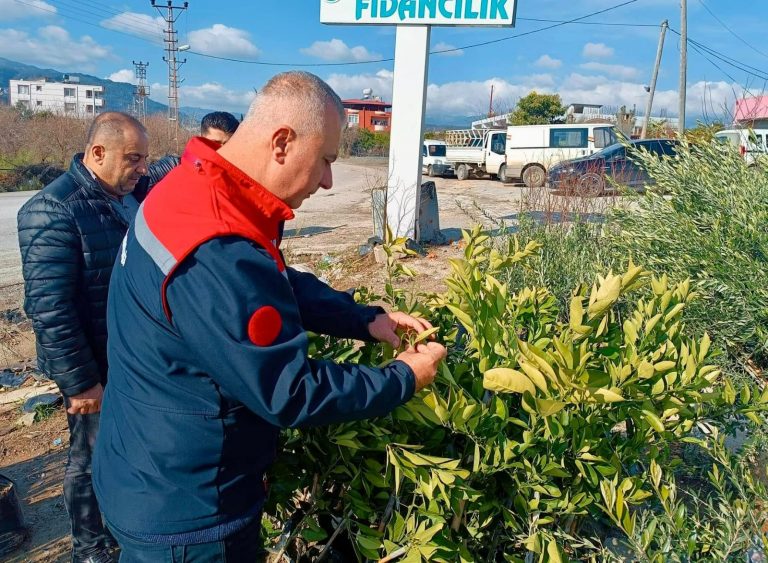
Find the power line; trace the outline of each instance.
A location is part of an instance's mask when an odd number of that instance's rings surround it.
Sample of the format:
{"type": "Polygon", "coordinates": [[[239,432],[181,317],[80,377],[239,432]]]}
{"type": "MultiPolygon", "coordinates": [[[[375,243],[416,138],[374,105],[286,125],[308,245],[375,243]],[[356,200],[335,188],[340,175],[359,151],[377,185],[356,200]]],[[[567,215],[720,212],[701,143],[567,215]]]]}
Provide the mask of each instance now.
{"type": "Polygon", "coordinates": [[[31,7],[41,11],[57,15],[80,22],[84,24],[106,30],[133,38],[145,41],[155,45],[162,44],[162,40],[158,41],[153,41],[144,36],[134,34],[108,27],[74,16],[46,8],[37,4],[33,4],[19,0],[14,0],[16,3],[31,7]]]}
{"type": "Polygon", "coordinates": [[[620,22],[585,22],[581,21],[575,22],[570,22],[566,20],[560,20],[536,18],[528,18],[518,17],[517,20],[522,21],[526,21],[546,23],[571,23],[581,25],[606,26],[629,27],[651,27],[656,28],[659,24],[644,24],[620,22]]]}
{"type": "MultiPolygon", "coordinates": [[[[147,34],[154,33],[161,37],[163,33],[163,29],[160,24],[154,25],[141,18],[134,14],[105,7],[103,7],[96,2],[89,2],[89,0],[50,0],[53,4],[58,4],[70,10],[93,17],[104,17],[111,19],[120,16],[125,23],[144,30],[147,34]],[[97,9],[103,13],[100,14],[95,12],[97,9]],[[84,5],[90,3],[90,6],[84,5]]],[[[104,28],[113,29],[105,26],[104,27],[103,22],[98,26],[104,28]]],[[[151,19],[151,15],[146,17],[151,19]]]]}
{"type": "MultiPolygon", "coordinates": [[[[567,20],[540,20],[532,18],[517,18],[521,20],[540,21],[544,22],[549,21],[553,24],[536,29],[497,39],[449,49],[434,50],[429,54],[442,54],[475,48],[523,37],[546,31],[571,24],[608,25],[616,25],[642,27],[657,27],[650,24],[618,24],[595,22],[583,22],[583,20],[624,7],[637,2],[639,0],[628,0],[616,5],[575,18],[567,20]]],[[[196,51],[190,49],[189,53],[202,57],[225,61],[266,66],[297,67],[326,67],[353,66],[365,64],[373,64],[394,61],[393,57],[362,61],[351,61],[327,63],[304,63],[259,61],[212,55],[196,51]]],[[[147,38],[84,20],[78,17],[48,9],[36,4],[32,4],[21,0],[14,1],[44,11],[60,15],[90,25],[150,42],[155,43],[147,38]]],[[[145,29],[149,30],[145,23],[141,22],[145,29]]],[[[120,14],[111,9],[113,15],[120,14]]],[[[91,12],[86,12],[90,15],[99,16],[91,12]]],[[[138,25],[141,20],[136,19],[138,25]]],[[[59,2],[63,0],[53,0],[59,2]]]]}
{"type": "MultiPolygon", "coordinates": [[[[628,0],[619,4],[575,18],[568,20],[563,20],[548,26],[525,32],[501,38],[453,48],[436,50],[432,50],[429,54],[441,54],[466,50],[498,43],[527,36],[571,24],[577,23],[585,19],[621,8],[634,3],[639,0],[628,0]]],[[[345,66],[389,62],[395,59],[390,57],[373,60],[330,63],[294,63],[257,61],[211,55],[190,50],[189,53],[208,58],[233,62],[266,66],[314,67],[322,67],[345,66]]]]}
{"type": "MultiPolygon", "coordinates": [[[[751,76],[768,81],[768,71],[750,66],[711,48],[689,37],[687,43],[693,47],[696,47],[698,52],[704,56],[704,52],[718,60],[751,76]]],[[[680,32],[670,27],[671,31],[680,37],[680,32]]],[[[707,56],[706,58],[712,62],[707,56]]]]}
{"type": "Polygon", "coordinates": [[[720,19],[707,5],[703,0],[699,0],[699,2],[712,17],[724,28],[732,35],[738,39],[738,40],[757,53],[767,58],[768,58],[768,54],[758,49],[748,42],[735,32],[720,19]]]}

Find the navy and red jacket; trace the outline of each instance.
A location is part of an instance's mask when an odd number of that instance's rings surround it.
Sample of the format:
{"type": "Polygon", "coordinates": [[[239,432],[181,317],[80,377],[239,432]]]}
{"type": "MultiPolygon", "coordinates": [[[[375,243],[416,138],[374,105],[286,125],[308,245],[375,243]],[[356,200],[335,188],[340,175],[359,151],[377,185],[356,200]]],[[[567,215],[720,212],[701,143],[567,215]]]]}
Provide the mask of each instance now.
{"type": "Polygon", "coordinates": [[[345,338],[370,339],[367,326],[382,309],[357,305],[348,294],[335,291],[311,275],[287,269],[278,248],[282,223],[294,216],[289,207],[214,151],[215,145],[197,137],[188,144],[180,165],[155,187],[141,207],[119,253],[112,276],[108,299],[109,372],[94,458],[93,481],[101,509],[108,523],[123,533],[144,541],[179,545],[217,541],[243,528],[259,513],[265,496],[263,475],[274,460],[279,428],[326,424],[384,415],[414,394],[415,378],[407,364],[397,361],[382,369],[308,359],[308,330],[345,338]]]}

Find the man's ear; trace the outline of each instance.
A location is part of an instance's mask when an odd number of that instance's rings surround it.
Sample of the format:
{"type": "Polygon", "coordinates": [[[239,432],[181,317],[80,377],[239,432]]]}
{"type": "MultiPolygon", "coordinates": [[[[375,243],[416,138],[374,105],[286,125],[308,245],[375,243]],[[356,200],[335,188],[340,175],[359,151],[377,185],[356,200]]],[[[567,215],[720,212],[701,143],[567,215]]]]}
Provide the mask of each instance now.
{"type": "Polygon", "coordinates": [[[292,143],[296,140],[296,133],[290,126],[284,125],[274,131],[271,140],[271,152],[274,160],[280,164],[284,164],[287,155],[292,147],[292,143]]]}
{"type": "Polygon", "coordinates": [[[106,152],[105,146],[95,144],[88,148],[90,159],[94,163],[100,164],[104,161],[106,152]]]}

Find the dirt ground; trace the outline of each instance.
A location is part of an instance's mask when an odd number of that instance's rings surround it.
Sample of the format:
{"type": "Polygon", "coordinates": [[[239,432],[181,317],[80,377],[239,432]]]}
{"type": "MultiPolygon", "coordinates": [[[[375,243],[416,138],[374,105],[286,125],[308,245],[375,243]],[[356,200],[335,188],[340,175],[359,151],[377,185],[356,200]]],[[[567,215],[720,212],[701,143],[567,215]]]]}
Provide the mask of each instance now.
{"type": "MultiPolygon", "coordinates": [[[[333,190],[319,192],[298,211],[294,220],[287,224],[283,248],[291,264],[304,264],[339,290],[365,286],[381,292],[385,275],[383,265],[376,263],[372,252],[361,256],[359,249],[372,234],[371,188],[381,185],[386,176],[386,162],[379,159],[344,161],[335,166],[335,185],[333,190]]],[[[29,541],[6,562],[66,562],[69,556],[69,525],[60,490],[68,443],[66,418],[61,407],[43,420],[28,426],[16,425],[21,413],[18,404],[0,405],[0,472],[15,481],[29,533],[29,541]]],[[[543,221],[574,213],[599,215],[616,201],[607,197],[588,200],[564,198],[544,192],[538,194],[491,180],[472,180],[460,182],[454,179],[436,178],[442,232],[449,242],[440,246],[427,246],[426,255],[408,258],[408,266],[419,273],[411,290],[441,290],[450,270],[448,260],[461,254],[460,238],[461,230],[480,222],[490,227],[496,226],[499,221],[514,224],[521,209],[535,210],[543,221]]],[[[17,248],[15,244],[15,209],[25,201],[25,196],[0,201],[0,334],[0,369],[30,370],[34,368],[34,336],[22,310],[23,292],[17,248]]],[[[30,389],[41,384],[31,376],[24,385],[30,389]]],[[[7,391],[0,387],[0,402],[7,391]]]]}

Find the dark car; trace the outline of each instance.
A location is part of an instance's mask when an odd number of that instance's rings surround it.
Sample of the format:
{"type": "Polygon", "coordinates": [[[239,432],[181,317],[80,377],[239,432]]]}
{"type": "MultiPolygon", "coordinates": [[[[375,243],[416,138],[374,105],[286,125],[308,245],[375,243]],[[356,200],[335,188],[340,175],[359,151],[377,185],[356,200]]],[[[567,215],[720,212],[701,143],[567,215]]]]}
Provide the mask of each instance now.
{"type": "Polygon", "coordinates": [[[639,151],[644,150],[659,157],[667,156],[674,157],[680,141],[666,139],[631,140],[624,144],[620,143],[611,145],[589,156],[562,162],[550,167],[548,175],[548,184],[551,189],[563,190],[583,195],[600,195],[610,185],[609,178],[615,183],[641,191],[647,186],[652,184],[653,180],[642,165],[634,157],[639,151]]]}

